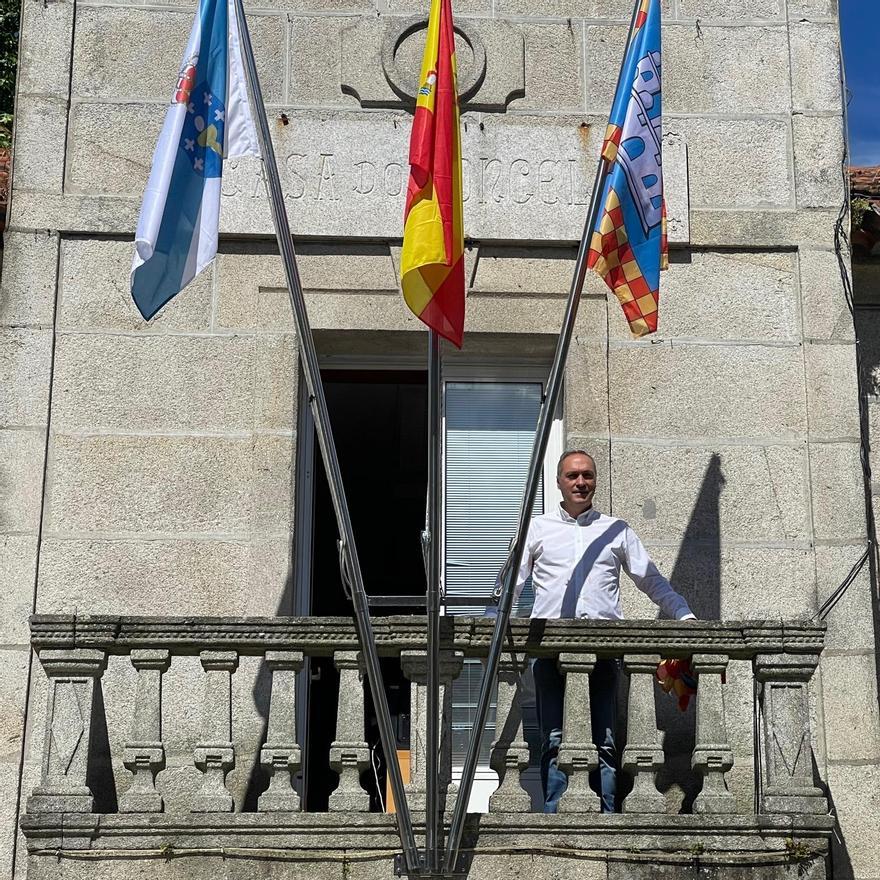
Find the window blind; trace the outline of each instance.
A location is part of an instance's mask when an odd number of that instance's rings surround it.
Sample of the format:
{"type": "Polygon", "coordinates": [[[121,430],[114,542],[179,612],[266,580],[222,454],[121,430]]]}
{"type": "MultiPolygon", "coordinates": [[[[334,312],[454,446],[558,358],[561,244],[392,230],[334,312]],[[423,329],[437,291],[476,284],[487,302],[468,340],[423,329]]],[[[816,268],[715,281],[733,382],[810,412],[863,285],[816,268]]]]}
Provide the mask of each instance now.
{"type": "MultiPolygon", "coordinates": [[[[449,614],[482,615],[494,588],[499,571],[507,556],[510,542],[516,529],[541,400],[541,384],[493,382],[477,383],[446,383],[446,471],[445,526],[446,548],[445,589],[448,596],[479,597],[474,605],[449,607],[449,614]]],[[[529,613],[532,599],[529,583],[514,613],[529,613]]],[[[543,474],[532,513],[543,513],[543,474]]]]}
{"type": "MultiPolygon", "coordinates": [[[[539,383],[507,382],[448,382],[445,388],[445,524],[446,558],[444,587],[447,596],[478,597],[472,606],[448,606],[447,613],[461,615],[483,615],[516,528],[540,408],[542,387],[539,383]]],[[[478,660],[469,660],[452,686],[452,741],[453,764],[459,766],[464,762],[484,668],[478,660]]],[[[495,702],[494,697],[480,743],[479,765],[487,766],[495,727],[495,702]]],[[[528,582],[514,613],[528,615],[534,598],[528,582]]],[[[543,513],[543,475],[531,513],[543,513]]]]}

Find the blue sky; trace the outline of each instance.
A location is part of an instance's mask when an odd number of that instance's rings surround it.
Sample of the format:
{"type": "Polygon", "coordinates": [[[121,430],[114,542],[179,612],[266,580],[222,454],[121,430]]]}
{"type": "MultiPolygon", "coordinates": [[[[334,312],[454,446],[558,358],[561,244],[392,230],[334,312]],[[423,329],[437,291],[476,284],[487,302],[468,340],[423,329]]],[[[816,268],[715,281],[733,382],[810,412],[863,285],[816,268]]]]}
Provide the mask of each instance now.
{"type": "Polygon", "coordinates": [[[880,0],[839,0],[844,58],[848,87],[851,97],[849,105],[850,163],[854,165],[880,165],[880,0]]]}

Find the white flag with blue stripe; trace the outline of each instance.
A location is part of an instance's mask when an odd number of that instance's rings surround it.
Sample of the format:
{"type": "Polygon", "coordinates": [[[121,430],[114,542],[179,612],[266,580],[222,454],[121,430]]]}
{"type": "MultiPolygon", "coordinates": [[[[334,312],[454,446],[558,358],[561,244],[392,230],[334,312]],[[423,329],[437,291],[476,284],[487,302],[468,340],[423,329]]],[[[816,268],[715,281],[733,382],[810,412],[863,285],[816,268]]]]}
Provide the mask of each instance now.
{"type": "Polygon", "coordinates": [[[142,316],[148,320],[212,261],[217,251],[223,159],[260,154],[246,89],[234,0],[200,0],[198,12],[193,26],[172,100],[158,141],[138,223],[131,275],[131,294],[142,316]]]}

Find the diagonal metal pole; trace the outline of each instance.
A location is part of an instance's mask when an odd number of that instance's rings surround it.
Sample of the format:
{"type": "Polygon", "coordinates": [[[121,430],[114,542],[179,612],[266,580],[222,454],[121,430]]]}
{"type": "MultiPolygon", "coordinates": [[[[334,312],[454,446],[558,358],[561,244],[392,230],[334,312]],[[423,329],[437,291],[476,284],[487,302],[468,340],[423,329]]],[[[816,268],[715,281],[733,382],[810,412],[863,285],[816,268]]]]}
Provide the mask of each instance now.
{"type": "Polygon", "coordinates": [[[440,714],[439,687],[439,638],[441,557],[442,543],[440,534],[442,518],[441,466],[442,444],[441,429],[442,411],[441,356],[439,336],[432,328],[429,332],[428,355],[428,495],[426,529],[423,538],[426,550],[427,591],[426,596],[427,626],[427,709],[426,732],[426,866],[428,873],[436,873],[440,866],[440,826],[441,822],[439,780],[440,714]]]}
{"type": "MultiPolygon", "coordinates": [[[[476,769],[480,743],[488,712],[493,687],[512,608],[514,589],[522,559],[532,508],[539,484],[553,419],[561,392],[565,363],[570,345],[586,272],[591,239],[601,205],[600,199],[611,165],[601,156],[594,183],[587,218],[578,251],[572,282],[560,333],[539,415],[517,530],[502,576],[503,587],[463,769],[448,837],[443,869],[446,874],[456,870],[466,815],[476,769]]],[[[618,88],[632,41],[640,0],[636,0],[618,80],[618,88]]]]}
{"type": "Polygon", "coordinates": [[[280,253],[282,257],[291,304],[296,325],[303,371],[340,535],[339,548],[343,581],[348,583],[354,608],[354,616],[361,650],[364,660],[396,807],[396,817],[408,873],[413,874],[419,872],[419,856],[397,754],[394,733],[369,614],[368,605],[322,383],[319,365],[308,317],[272,142],[254,59],[252,46],[242,0],[234,0],[244,63],[257,125],[257,133],[267,179],[270,204],[280,253]]]}
{"type": "Polygon", "coordinates": [[[493,686],[511,613],[515,584],[522,558],[532,507],[539,483],[554,413],[560,396],[564,367],[580,300],[589,248],[588,234],[592,231],[598,212],[599,194],[607,176],[607,163],[603,158],[595,182],[584,237],[581,242],[563,324],[543,401],[541,406],[518,525],[511,552],[504,567],[502,591],[463,769],[447,842],[444,871],[451,872],[455,867],[478,758],[480,740],[487,716],[493,686]]]}

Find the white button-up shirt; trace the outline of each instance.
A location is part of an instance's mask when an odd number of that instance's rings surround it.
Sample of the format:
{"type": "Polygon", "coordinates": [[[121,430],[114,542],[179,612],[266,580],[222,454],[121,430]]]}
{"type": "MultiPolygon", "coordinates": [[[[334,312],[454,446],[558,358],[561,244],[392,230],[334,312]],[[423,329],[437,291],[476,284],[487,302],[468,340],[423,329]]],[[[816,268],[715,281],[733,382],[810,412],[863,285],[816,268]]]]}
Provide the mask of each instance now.
{"type": "Polygon", "coordinates": [[[526,581],[531,575],[535,596],[531,617],[544,619],[581,618],[619,620],[623,617],[620,596],[620,572],[622,567],[639,589],[645,593],[669,616],[676,619],[693,618],[692,613],[685,599],[675,591],[650,558],[644,546],[629,525],[621,519],[603,514],[592,508],[574,519],[560,505],[555,510],[533,518],[528,531],[522,564],[517,579],[515,600],[519,598],[526,581]]]}

